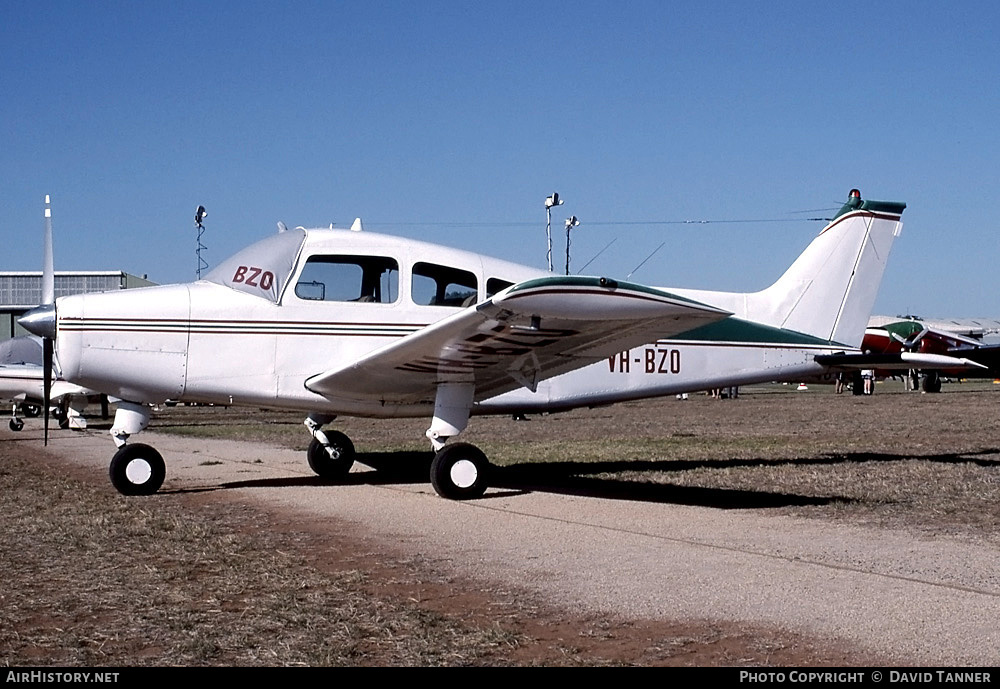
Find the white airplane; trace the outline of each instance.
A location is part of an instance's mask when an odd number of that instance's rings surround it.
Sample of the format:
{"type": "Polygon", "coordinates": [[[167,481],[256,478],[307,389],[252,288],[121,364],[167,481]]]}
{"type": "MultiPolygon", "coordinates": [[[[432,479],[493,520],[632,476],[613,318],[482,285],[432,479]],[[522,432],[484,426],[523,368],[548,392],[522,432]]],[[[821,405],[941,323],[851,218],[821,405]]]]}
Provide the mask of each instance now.
{"type": "MultiPolygon", "coordinates": [[[[44,357],[42,340],[36,336],[28,335],[10,339],[0,344],[0,400],[12,402],[13,407],[8,426],[13,431],[21,431],[25,423],[17,414],[19,407],[25,416],[36,417],[40,415],[45,404],[44,357]]],[[[81,413],[91,398],[101,397],[95,392],[63,380],[58,372],[58,364],[54,366],[49,392],[49,405],[55,406],[60,426],[79,430],[87,427],[81,413]]],[[[102,397],[101,402],[107,416],[107,397],[102,397]]]]}
{"type": "Polygon", "coordinates": [[[126,441],[149,424],[149,404],[175,400],[302,409],[313,438],[306,456],[314,472],[326,478],[344,477],[355,460],[355,449],[346,434],[322,429],[339,414],[372,417],[432,417],[426,434],[435,451],[430,480],[439,495],[453,499],[476,498],[487,489],[489,461],[476,446],[452,440],[465,429],[471,415],[545,412],[773,380],[798,380],[827,370],[814,360],[818,355],[858,351],[892,243],[901,230],[902,203],[866,201],[853,189],[847,203],[777,282],[763,291],[746,294],[657,288],[600,277],[556,276],[541,270],[418,241],[364,232],[327,229],[282,231],[243,250],[195,283],[65,297],[27,313],[19,322],[30,331],[55,341],[65,378],[121,398],[111,432],[118,449],[109,467],[113,485],[124,494],[149,494],[161,487],[166,464],[155,448],[126,441]]]}

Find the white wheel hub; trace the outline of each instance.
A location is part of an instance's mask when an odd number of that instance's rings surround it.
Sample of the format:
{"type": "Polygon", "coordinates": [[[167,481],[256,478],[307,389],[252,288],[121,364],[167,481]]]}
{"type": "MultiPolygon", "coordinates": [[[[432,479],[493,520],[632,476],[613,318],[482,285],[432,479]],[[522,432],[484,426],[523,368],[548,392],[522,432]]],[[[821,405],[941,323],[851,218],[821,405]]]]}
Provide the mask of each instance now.
{"type": "Polygon", "coordinates": [[[126,467],[125,473],[128,480],[133,484],[140,485],[148,481],[152,475],[152,467],[148,461],[138,458],[128,463],[126,467]]]}
{"type": "Polygon", "coordinates": [[[456,487],[464,489],[469,488],[475,484],[478,478],[478,470],[475,463],[469,460],[463,459],[454,463],[449,470],[449,476],[451,481],[456,487]]]}

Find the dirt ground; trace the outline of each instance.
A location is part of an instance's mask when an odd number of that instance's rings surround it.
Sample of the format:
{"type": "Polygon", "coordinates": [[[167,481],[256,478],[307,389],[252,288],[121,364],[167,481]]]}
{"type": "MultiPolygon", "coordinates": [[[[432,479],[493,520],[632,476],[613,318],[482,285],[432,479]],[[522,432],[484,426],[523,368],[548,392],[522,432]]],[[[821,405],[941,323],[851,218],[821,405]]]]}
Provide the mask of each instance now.
{"type": "MultiPolygon", "coordinates": [[[[858,666],[912,663],[910,658],[877,655],[837,640],[809,637],[773,628],[685,618],[670,622],[600,617],[575,612],[492,582],[466,579],[349,526],[304,518],[300,512],[262,507],[219,491],[167,493],[144,503],[112,494],[105,476],[68,461],[69,441],[39,453],[36,432],[0,434],[0,479],[6,526],[2,543],[4,588],[0,596],[0,656],[9,665],[540,665],[641,665],[858,666]]],[[[834,396],[826,388],[804,396],[781,388],[748,391],[737,400],[661,400],[516,421],[477,418],[464,439],[481,445],[498,465],[495,484],[507,488],[762,511],[912,531],[914,538],[946,537],[996,545],[1000,522],[999,389],[980,386],[948,386],[942,395],[912,395],[882,387],[871,399],[834,396]]],[[[154,429],[189,434],[221,435],[302,448],[307,438],[297,416],[277,412],[175,407],[155,417],[154,429]]],[[[397,476],[424,470],[423,420],[384,422],[350,418],[337,426],[352,436],[364,461],[397,476]]]]}

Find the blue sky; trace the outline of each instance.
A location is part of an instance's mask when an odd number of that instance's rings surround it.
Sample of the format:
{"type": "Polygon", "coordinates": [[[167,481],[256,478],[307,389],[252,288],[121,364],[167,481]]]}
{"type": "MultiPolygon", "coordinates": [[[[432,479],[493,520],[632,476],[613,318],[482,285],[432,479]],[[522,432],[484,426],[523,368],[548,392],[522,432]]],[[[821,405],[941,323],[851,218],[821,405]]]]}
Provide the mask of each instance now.
{"type": "Polygon", "coordinates": [[[623,278],[662,244],[632,279],[657,285],[732,290],[761,289],[777,277],[817,232],[853,186],[867,198],[907,202],[903,235],[895,246],[875,311],[940,316],[1000,316],[994,264],[999,256],[993,206],[999,195],[1000,6],[990,3],[900,3],[596,2],[58,2],[5,0],[0,5],[0,226],[3,270],[39,270],[43,195],[52,194],[58,269],[126,270],[162,283],[191,280],[196,272],[194,210],[201,203],[208,209],[205,257],[210,265],[273,231],[278,220],[290,226],[347,225],[360,215],[369,229],[445,243],[539,266],[545,266],[544,197],[557,190],[567,202],[553,215],[557,267],[563,263],[564,218],[579,216],[572,247],[574,270],[601,253],[585,272],[623,278]],[[740,221],[697,224],[627,224],[679,220],[740,221]]]}

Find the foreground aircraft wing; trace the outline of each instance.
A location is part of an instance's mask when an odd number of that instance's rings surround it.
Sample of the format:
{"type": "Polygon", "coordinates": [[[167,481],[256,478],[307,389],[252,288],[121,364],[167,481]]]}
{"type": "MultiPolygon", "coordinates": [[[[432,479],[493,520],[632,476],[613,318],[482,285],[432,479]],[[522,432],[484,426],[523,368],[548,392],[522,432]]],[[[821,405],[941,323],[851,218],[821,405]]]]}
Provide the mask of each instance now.
{"type": "Polygon", "coordinates": [[[883,354],[837,354],[816,356],[814,361],[825,366],[846,369],[901,369],[985,369],[989,367],[965,357],[941,354],[910,352],[900,352],[883,354]]]}
{"type": "Polygon", "coordinates": [[[580,277],[547,277],[520,282],[475,307],[470,307],[373,352],[352,364],[310,377],[305,384],[309,390],[328,397],[395,403],[433,401],[438,384],[474,382],[476,402],[524,386],[534,391],[539,381],[585,366],[629,348],[726,318],[729,312],[654,288],[602,278],[580,277]]]}

